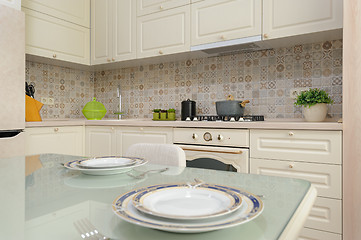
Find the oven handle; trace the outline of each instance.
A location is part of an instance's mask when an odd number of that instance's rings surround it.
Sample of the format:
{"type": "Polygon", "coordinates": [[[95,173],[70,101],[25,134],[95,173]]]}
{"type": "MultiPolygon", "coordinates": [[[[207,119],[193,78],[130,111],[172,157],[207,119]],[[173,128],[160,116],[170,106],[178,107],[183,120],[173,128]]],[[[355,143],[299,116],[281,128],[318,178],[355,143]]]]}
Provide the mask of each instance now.
{"type": "Polygon", "coordinates": [[[219,153],[232,154],[241,154],[244,152],[238,148],[233,149],[235,148],[217,147],[199,146],[183,145],[177,145],[185,151],[190,151],[209,152],[219,153]]]}

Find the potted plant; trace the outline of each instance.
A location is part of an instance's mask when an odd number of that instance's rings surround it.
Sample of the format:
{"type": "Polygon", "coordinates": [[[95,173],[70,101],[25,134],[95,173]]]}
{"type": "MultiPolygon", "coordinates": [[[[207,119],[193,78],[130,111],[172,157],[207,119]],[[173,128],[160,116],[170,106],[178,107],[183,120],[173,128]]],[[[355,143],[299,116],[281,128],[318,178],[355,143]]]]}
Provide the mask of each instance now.
{"type": "Polygon", "coordinates": [[[313,122],[318,122],[322,121],[326,118],[327,112],[327,105],[325,104],[331,104],[334,102],[333,101],[325,91],[320,89],[314,88],[315,89],[310,89],[306,91],[302,91],[301,93],[297,95],[296,102],[293,104],[303,106],[303,113],[306,121],[313,122]]]}
{"type": "Polygon", "coordinates": [[[153,112],[153,120],[159,120],[160,118],[160,113],[161,109],[154,109],[153,112]]]}
{"type": "Polygon", "coordinates": [[[160,120],[166,120],[167,118],[167,110],[160,110],[160,120]]]}
{"type": "Polygon", "coordinates": [[[175,120],[175,109],[172,108],[167,110],[168,116],[168,120],[175,120]]]}

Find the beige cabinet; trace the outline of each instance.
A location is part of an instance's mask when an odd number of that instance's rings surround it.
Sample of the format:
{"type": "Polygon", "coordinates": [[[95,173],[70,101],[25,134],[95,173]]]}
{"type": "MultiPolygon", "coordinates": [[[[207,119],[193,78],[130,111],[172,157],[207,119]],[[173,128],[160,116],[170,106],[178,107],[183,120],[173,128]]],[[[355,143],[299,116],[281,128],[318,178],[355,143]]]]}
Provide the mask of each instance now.
{"type": "Polygon", "coordinates": [[[190,3],[190,0],[137,0],[137,16],[142,16],[148,14],[159,12],[169,9],[178,7],[186,5],[190,3]]]}
{"type": "Polygon", "coordinates": [[[88,28],[75,24],[35,11],[24,8],[23,9],[26,15],[26,53],[43,57],[56,59],[60,60],[89,65],[90,61],[90,32],[88,28]]]}
{"type": "Polygon", "coordinates": [[[102,1],[92,0],[91,28],[91,51],[92,53],[91,64],[100,64],[110,62],[133,59],[136,58],[136,2],[131,0],[108,0],[102,1]]]}
{"type": "Polygon", "coordinates": [[[180,7],[143,16],[137,18],[137,58],[141,58],[155,56],[159,56],[169,54],[190,51],[190,5],[180,7]]]}
{"type": "Polygon", "coordinates": [[[21,0],[0,0],[0,4],[3,5],[19,10],[21,10],[21,0]]]}
{"type": "Polygon", "coordinates": [[[301,1],[297,0],[268,0],[263,2],[263,27],[264,39],[271,39],[304,34],[330,30],[343,28],[342,16],[343,8],[343,0],[305,0],[301,1]]]}
{"type": "Polygon", "coordinates": [[[261,35],[262,23],[262,0],[209,0],[197,2],[191,5],[191,46],[224,41],[261,35]]]}
{"type": "Polygon", "coordinates": [[[25,128],[25,154],[30,155],[46,153],[52,153],[74,155],[82,156],[84,153],[84,130],[83,126],[71,126],[67,127],[43,127],[25,128]]]}
{"type": "Polygon", "coordinates": [[[115,131],[115,127],[97,126],[93,127],[88,125],[85,129],[85,155],[89,157],[111,156],[115,154],[116,150],[115,131]]]}
{"type": "Polygon", "coordinates": [[[117,150],[116,155],[124,155],[129,147],[134,144],[139,143],[148,143],[171,144],[173,136],[172,128],[168,128],[146,127],[119,127],[116,131],[116,138],[117,150]]]}
{"type": "Polygon", "coordinates": [[[317,189],[318,196],[299,239],[342,239],[342,131],[285,130],[250,130],[250,173],[305,179],[311,182],[317,189]],[[315,236],[311,235],[315,232],[315,236]]]}
{"type": "Polygon", "coordinates": [[[90,25],[90,0],[50,0],[52,1],[46,0],[22,0],[22,6],[26,8],[34,10],[66,21],[80,25],[89,29],[90,25]]]}

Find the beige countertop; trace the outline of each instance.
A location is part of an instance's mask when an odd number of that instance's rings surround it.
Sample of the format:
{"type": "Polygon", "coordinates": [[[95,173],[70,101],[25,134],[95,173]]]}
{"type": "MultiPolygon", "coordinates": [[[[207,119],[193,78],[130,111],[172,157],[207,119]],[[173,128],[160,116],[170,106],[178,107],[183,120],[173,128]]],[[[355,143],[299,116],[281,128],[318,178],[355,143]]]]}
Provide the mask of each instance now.
{"type": "Polygon", "coordinates": [[[342,124],[335,121],[319,122],[306,122],[301,119],[273,119],[257,122],[207,122],[201,121],[197,122],[189,121],[154,121],[147,119],[136,119],[114,120],[101,120],[69,119],[67,120],[64,119],[60,120],[46,120],[39,122],[26,122],[26,127],[51,127],[58,126],[56,127],[67,126],[123,126],[146,127],[178,127],[201,128],[228,128],[259,129],[292,129],[315,130],[342,130],[342,124]]]}

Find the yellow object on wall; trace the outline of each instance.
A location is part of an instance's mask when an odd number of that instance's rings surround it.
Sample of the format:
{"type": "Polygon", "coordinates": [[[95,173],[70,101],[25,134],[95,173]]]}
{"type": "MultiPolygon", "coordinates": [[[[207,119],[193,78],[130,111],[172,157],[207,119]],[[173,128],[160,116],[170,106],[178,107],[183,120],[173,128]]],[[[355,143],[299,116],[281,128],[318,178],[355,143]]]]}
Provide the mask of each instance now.
{"type": "Polygon", "coordinates": [[[25,102],[25,119],[27,122],[32,121],[42,121],[40,114],[40,111],[43,105],[44,104],[26,95],[25,102]]]}

